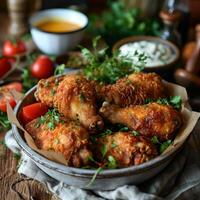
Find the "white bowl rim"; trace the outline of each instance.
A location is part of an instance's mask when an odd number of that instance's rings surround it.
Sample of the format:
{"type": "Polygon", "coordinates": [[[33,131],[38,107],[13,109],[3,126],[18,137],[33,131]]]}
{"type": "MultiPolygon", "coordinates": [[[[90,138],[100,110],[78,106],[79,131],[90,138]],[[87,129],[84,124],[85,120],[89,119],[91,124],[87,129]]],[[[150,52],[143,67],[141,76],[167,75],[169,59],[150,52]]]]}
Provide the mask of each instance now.
{"type": "Polygon", "coordinates": [[[61,8],[57,8],[53,9],[47,9],[36,12],[32,15],[31,16],[29,19],[29,25],[31,29],[34,29],[40,32],[52,34],[58,35],[69,34],[75,33],[83,30],[88,26],[89,22],[88,17],[83,13],[75,10],[69,9],[65,8],[67,9],[61,8]],[[59,32],[46,31],[39,28],[35,26],[33,22],[34,18],[38,16],[39,15],[52,12],[56,12],[54,11],[58,12],[63,11],[67,11],[75,13],[81,15],[86,19],[86,24],[78,29],[73,31],[59,32]]]}
{"type": "MultiPolygon", "coordinates": [[[[21,136],[19,132],[19,128],[14,124],[12,124],[12,130],[15,138],[17,142],[22,149],[33,161],[50,169],[58,172],[64,174],[66,174],[78,177],[92,177],[96,171],[96,169],[88,169],[78,168],[67,166],[64,165],[48,159],[38,153],[29,147],[28,145],[21,136]]],[[[169,161],[176,153],[180,151],[182,146],[183,146],[184,142],[181,143],[177,144],[172,150],[163,155],[160,155],[151,160],[139,165],[116,169],[105,169],[97,175],[97,179],[98,178],[121,177],[128,176],[131,174],[140,174],[151,169],[155,168],[159,166],[163,163],[169,161]]],[[[28,91],[25,95],[23,99],[18,102],[14,110],[15,116],[18,113],[22,103],[25,98],[37,88],[37,85],[36,85],[28,91]]]]}

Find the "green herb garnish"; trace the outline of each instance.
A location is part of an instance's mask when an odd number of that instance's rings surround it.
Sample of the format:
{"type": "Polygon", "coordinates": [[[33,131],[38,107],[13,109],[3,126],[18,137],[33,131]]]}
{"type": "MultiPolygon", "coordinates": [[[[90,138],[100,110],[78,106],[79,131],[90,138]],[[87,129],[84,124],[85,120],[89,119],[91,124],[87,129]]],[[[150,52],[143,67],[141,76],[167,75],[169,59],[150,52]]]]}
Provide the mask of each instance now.
{"type": "Polygon", "coordinates": [[[66,65],[62,64],[58,66],[57,66],[54,72],[54,75],[63,75],[65,71],[65,66],[66,65]]]}
{"type": "Polygon", "coordinates": [[[140,134],[140,133],[134,130],[131,132],[134,136],[139,136],[140,134]]]}
{"type": "Polygon", "coordinates": [[[157,136],[153,136],[151,140],[153,144],[159,145],[159,151],[161,155],[173,142],[172,140],[168,140],[162,143],[158,140],[157,136]]]}
{"type": "Polygon", "coordinates": [[[108,161],[107,166],[109,169],[113,169],[117,168],[117,162],[113,156],[109,155],[108,157],[108,161]]]}
{"type": "Polygon", "coordinates": [[[103,144],[101,148],[101,153],[103,158],[104,158],[108,150],[107,147],[107,145],[103,144]]]}
{"type": "MultiPolygon", "coordinates": [[[[160,104],[169,105],[170,105],[176,109],[179,110],[181,109],[182,101],[181,96],[172,96],[169,98],[158,98],[155,102],[160,104]]],[[[145,101],[146,104],[154,102],[155,101],[151,98],[147,98],[145,101]]]]}
{"type": "Polygon", "coordinates": [[[23,90],[24,94],[26,92],[35,85],[37,84],[37,80],[33,79],[31,76],[30,71],[26,68],[23,69],[22,78],[23,90]]]}
{"type": "Polygon", "coordinates": [[[11,128],[11,125],[8,119],[7,114],[1,111],[0,112],[0,131],[7,130],[11,128]]]}
{"type": "Polygon", "coordinates": [[[121,56],[119,51],[115,52],[112,56],[108,56],[107,51],[107,47],[100,50],[97,50],[97,43],[99,39],[99,37],[98,37],[93,40],[93,52],[92,52],[88,49],[82,47],[82,51],[83,57],[87,60],[87,64],[85,68],[83,69],[83,73],[88,79],[97,81],[102,84],[107,83],[115,83],[118,79],[127,75],[134,72],[138,72],[144,69],[145,61],[146,58],[144,54],[140,54],[134,55],[139,58],[137,63],[133,63],[133,60],[129,58],[126,56],[121,56]]]}
{"type": "Polygon", "coordinates": [[[113,148],[117,147],[118,145],[114,143],[112,143],[111,146],[113,148]]]}
{"type": "Polygon", "coordinates": [[[91,22],[89,25],[89,31],[94,35],[102,35],[106,42],[110,45],[112,45],[117,41],[122,38],[124,38],[128,36],[139,35],[154,35],[158,36],[160,34],[161,26],[159,22],[155,19],[144,19],[141,15],[140,9],[131,7],[128,3],[125,3],[119,0],[116,1],[112,0],[114,1],[109,1],[108,7],[109,6],[108,10],[104,12],[100,15],[94,15],[90,16],[90,20],[91,22]]]}
{"type": "Polygon", "coordinates": [[[160,150],[159,148],[160,152],[161,153],[162,153],[172,144],[172,140],[166,140],[168,141],[164,142],[160,145],[160,150]]]}
{"type": "Polygon", "coordinates": [[[127,127],[122,127],[119,131],[125,132],[129,131],[129,128],[127,127]]]}
{"type": "Polygon", "coordinates": [[[60,115],[56,109],[49,109],[47,113],[43,116],[40,117],[37,121],[35,125],[36,128],[38,128],[41,126],[39,125],[46,124],[47,126],[50,130],[54,130],[56,126],[60,121],[61,123],[60,119],[60,115]]]}

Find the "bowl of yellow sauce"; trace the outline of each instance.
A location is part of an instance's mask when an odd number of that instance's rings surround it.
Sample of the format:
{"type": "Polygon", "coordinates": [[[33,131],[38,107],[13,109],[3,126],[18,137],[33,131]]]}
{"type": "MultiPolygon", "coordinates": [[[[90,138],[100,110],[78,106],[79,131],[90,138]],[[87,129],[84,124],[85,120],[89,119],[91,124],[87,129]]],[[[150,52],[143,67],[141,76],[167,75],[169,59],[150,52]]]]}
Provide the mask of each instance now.
{"type": "Polygon", "coordinates": [[[48,9],[50,10],[45,10],[38,12],[31,16],[29,21],[31,29],[31,33],[33,40],[38,48],[43,52],[47,54],[54,55],[62,55],[66,53],[76,47],[80,42],[83,36],[86,27],[88,23],[88,19],[86,15],[80,12],[69,9],[48,9]]]}

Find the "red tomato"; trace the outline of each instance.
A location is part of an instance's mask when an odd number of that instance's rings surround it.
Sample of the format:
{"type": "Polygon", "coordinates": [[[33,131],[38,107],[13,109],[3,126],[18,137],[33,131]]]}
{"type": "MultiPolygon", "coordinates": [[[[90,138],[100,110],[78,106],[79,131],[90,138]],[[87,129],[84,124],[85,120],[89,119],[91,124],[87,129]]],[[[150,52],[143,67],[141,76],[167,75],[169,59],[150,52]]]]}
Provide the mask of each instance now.
{"type": "Polygon", "coordinates": [[[6,40],[3,45],[3,48],[2,52],[3,56],[6,56],[11,57],[16,55],[19,54],[26,52],[26,48],[25,44],[21,41],[17,41],[16,43],[12,42],[13,41],[6,40]]]}
{"type": "Polygon", "coordinates": [[[48,110],[48,106],[44,105],[46,104],[40,103],[35,103],[28,105],[24,107],[23,106],[22,113],[22,118],[25,123],[27,123],[45,114],[48,110]]]}
{"type": "Polygon", "coordinates": [[[0,109],[1,111],[6,112],[7,110],[6,103],[6,99],[8,101],[12,108],[14,108],[16,104],[15,100],[14,99],[11,95],[7,96],[4,96],[0,98],[0,109]]]}
{"type": "Polygon", "coordinates": [[[0,61],[0,78],[4,76],[2,75],[4,75],[11,69],[11,65],[9,61],[5,58],[1,58],[0,61]]]}
{"type": "Polygon", "coordinates": [[[10,90],[14,89],[19,92],[22,92],[22,84],[19,82],[15,82],[8,84],[2,87],[7,88],[10,90]]]}
{"type": "Polygon", "coordinates": [[[51,59],[48,56],[42,55],[41,56],[40,55],[32,65],[31,68],[31,73],[33,77],[34,75],[34,77],[39,79],[51,77],[49,76],[53,75],[54,68],[54,64],[51,59]]]}

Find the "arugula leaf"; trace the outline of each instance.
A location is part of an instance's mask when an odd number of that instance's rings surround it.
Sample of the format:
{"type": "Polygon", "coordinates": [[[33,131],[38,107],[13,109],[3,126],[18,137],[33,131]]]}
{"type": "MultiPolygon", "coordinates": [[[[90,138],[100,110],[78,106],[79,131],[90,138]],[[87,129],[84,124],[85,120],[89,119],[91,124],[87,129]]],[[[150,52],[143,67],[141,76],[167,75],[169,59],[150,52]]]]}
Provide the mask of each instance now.
{"type": "Polygon", "coordinates": [[[172,144],[172,140],[166,140],[168,141],[164,142],[160,145],[160,149],[159,149],[161,154],[172,144]]]}

